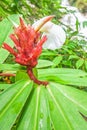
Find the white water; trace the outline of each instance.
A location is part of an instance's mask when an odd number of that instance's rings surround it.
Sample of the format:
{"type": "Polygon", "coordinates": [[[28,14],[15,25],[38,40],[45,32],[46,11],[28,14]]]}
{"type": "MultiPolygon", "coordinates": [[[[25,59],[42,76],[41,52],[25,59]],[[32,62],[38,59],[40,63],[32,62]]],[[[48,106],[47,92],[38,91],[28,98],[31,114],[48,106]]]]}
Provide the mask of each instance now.
{"type": "Polygon", "coordinates": [[[79,11],[76,7],[70,6],[69,2],[67,1],[69,0],[62,0],[62,6],[67,8],[67,10],[75,11],[75,13],[69,13],[64,16],[61,21],[62,22],[66,25],[73,29],[74,32],[76,29],[76,20],[78,19],[80,25],[79,28],[79,34],[83,35],[87,41],[87,26],[85,27],[83,27],[83,23],[86,22],[87,22],[87,16],[85,16],[81,13],[79,11]]]}

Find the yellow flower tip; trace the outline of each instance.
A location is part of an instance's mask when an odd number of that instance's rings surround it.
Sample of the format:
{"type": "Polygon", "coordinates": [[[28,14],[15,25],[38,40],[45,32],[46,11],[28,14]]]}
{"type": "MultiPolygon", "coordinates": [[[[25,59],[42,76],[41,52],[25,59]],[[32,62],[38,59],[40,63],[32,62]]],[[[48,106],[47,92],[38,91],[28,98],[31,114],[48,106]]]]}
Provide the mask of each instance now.
{"type": "Polygon", "coordinates": [[[37,25],[36,28],[34,28],[36,31],[37,32],[42,28],[40,27],[44,27],[42,26],[47,23],[47,22],[53,20],[51,19],[55,17],[55,15],[49,15],[51,16],[47,16],[43,18],[36,22],[37,25]]]}

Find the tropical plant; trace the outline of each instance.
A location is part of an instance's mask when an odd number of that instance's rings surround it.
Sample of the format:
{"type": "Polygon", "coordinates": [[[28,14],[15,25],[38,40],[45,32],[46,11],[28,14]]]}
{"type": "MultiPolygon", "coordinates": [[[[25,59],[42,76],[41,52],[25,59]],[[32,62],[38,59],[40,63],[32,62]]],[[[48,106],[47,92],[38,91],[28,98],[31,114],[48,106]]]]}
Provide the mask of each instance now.
{"type": "MultiPolygon", "coordinates": [[[[26,66],[13,62],[11,64],[11,62],[13,58],[5,49],[9,50],[9,46],[11,46],[10,50],[10,52],[14,52],[11,50],[14,46],[14,45],[12,41],[8,36],[13,32],[13,26],[11,22],[19,24],[19,16],[17,15],[13,15],[2,21],[0,23],[0,46],[1,44],[0,53],[0,76],[1,74],[0,88],[0,130],[33,130],[82,130],[82,129],[86,130],[87,128],[87,121],[86,123],[87,117],[87,94],[86,90],[87,86],[87,73],[84,71],[78,69],[62,68],[55,68],[56,60],[58,63],[58,56],[53,62],[43,58],[38,60],[38,63],[35,68],[33,68],[34,73],[37,78],[38,79],[42,81],[46,81],[49,83],[45,85],[43,84],[36,84],[35,81],[30,78],[29,77],[26,71],[26,66]],[[2,77],[5,77],[9,77],[10,83],[10,84],[7,83],[2,81],[2,77]],[[9,63],[7,59],[10,57],[10,61],[9,63]],[[10,45],[3,44],[4,42],[9,44],[10,45]],[[4,48],[1,47],[4,45],[4,48]]],[[[57,52],[55,50],[54,53],[52,52],[53,54],[57,52]]],[[[50,54],[51,53],[48,53],[48,58],[50,54]]],[[[22,58],[21,61],[19,62],[22,62],[22,58]]],[[[43,56],[43,51],[42,54],[43,56]]]]}

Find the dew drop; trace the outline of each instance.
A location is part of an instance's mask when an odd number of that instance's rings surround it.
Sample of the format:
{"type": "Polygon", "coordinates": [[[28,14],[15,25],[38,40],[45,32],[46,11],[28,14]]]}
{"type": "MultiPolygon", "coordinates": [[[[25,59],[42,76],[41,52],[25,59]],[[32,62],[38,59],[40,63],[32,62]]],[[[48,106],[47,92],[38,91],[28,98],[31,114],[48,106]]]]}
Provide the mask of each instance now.
{"type": "Polygon", "coordinates": [[[52,101],[50,101],[49,104],[50,110],[54,110],[54,106],[52,101]]]}
{"type": "Polygon", "coordinates": [[[42,112],[40,115],[40,118],[43,118],[44,116],[44,114],[42,112]]]}

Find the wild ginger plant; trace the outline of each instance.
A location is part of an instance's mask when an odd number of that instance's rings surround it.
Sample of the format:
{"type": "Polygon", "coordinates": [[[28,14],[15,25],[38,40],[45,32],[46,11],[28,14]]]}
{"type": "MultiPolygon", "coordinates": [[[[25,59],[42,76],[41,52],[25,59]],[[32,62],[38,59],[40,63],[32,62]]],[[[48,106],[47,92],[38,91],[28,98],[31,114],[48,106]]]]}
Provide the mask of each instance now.
{"type": "MultiPolygon", "coordinates": [[[[0,85],[0,89],[3,90],[0,94],[0,130],[8,130],[12,129],[23,130],[83,130],[81,129],[87,130],[87,92],[79,89],[87,88],[87,73],[83,71],[78,69],[60,68],[52,68],[52,62],[44,59],[40,60],[39,57],[42,51],[42,46],[47,39],[46,36],[42,37],[40,31],[36,30],[30,25],[25,25],[24,21],[20,17],[20,22],[18,26],[14,30],[10,28],[14,26],[6,19],[0,23],[0,42],[1,46],[0,51],[0,68],[1,74],[0,72],[1,77],[4,76],[14,77],[14,82],[9,84],[3,83],[1,80],[0,85]],[[8,50],[14,57],[14,61],[17,63],[7,63],[6,60],[9,55],[8,50]],[[9,33],[11,39],[8,38],[9,33]]],[[[18,21],[18,16],[14,15],[8,17],[10,20],[16,22],[18,21]]]]}

